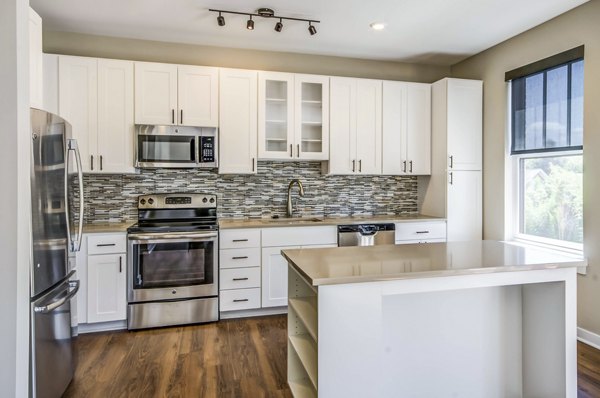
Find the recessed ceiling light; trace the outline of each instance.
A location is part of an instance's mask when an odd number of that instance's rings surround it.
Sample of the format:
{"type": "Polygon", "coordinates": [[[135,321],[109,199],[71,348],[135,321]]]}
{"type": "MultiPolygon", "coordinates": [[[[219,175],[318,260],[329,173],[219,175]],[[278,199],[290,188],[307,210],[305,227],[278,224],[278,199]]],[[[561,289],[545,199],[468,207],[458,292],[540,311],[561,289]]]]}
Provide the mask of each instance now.
{"type": "Polygon", "coordinates": [[[383,30],[386,26],[387,25],[383,22],[374,22],[370,24],[370,27],[374,30],[383,30]]]}

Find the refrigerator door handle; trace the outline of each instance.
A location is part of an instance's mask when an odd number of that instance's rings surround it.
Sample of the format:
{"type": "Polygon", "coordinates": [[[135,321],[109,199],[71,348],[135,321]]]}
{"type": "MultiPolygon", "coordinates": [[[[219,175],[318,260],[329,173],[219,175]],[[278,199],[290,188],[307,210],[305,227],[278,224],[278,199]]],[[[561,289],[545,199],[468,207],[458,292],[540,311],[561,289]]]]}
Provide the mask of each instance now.
{"type": "Polygon", "coordinates": [[[48,305],[42,306],[34,306],[34,313],[49,313],[63,305],[75,295],[78,291],[80,286],[80,281],[78,280],[68,281],[69,288],[72,288],[67,295],[59,300],[55,301],[48,305]]]}
{"type": "MultiPolygon", "coordinates": [[[[79,197],[79,205],[78,236],[75,242],[73,242],[72,247],[73,251],[76,252],[80,250],[81,246],[83,231],[84,202],[83,187],[83,175],[82,162],[80,152],[76,140],[70,139],[68,144],[69,146],[69,150],[74,150],[76,158],[78,171],[79,197]]],[[[67,222],[68,225],[68,219],[67,222]]]]}

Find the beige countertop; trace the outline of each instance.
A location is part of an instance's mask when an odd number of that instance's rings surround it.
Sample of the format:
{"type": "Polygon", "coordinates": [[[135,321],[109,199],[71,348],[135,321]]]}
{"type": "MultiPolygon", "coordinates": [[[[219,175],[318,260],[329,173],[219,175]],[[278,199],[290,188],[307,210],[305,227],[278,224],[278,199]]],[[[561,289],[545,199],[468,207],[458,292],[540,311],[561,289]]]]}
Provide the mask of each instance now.
{"type": "Polygon", "coordinates": [[[358,247],[346,247],[315,249],[295,249],[282,251],[283,255],[296,270],[313,286],[391,280],[479,274],[586,266],[587,262],[583,257],[575,256],[498,241],[474,241],[472,242],[458,242],[358,247]]]}
{"type": "Polygon", "coordinates": [[[84,224],[83,231],[85,233],[103,233],[122,232],[126,232],[127,228],[133,225],[136,222],[130,221],[126,222],[101,223],[92,223],[84,224]]]}
{"type": "Polygon", "coordinates": [[[378,215],[376,216],[360,216],[338,217],[313,217],[291,218],[281,218],[277,219],[265,218],[251,218],[239,219],[235,218],[225,219],[219,219],[219,229],[259,228],[280,227],[313,226],[325,226],[347,224],[372,223],[372,222],[383,223],[411,222],[416,221],[446,221],[442,218],[419,215],[378,215]]]}

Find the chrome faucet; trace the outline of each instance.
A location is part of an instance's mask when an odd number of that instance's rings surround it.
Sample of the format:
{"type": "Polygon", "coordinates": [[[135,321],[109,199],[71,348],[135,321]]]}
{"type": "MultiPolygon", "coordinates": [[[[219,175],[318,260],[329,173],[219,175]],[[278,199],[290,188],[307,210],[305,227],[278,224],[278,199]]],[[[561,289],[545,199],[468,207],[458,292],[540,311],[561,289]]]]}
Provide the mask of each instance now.
{"type": "Polygon", "coordinates": [[[299,195],[303,197],[304,196],[304,192],[302,184],[299,179],[292,179],[288,186],[287,195],[287,215],[288,217],[292,217],[293,213],[293,208],[291,198],[291,190],[294,184],[297,184],[299,188],[299,195]]]}

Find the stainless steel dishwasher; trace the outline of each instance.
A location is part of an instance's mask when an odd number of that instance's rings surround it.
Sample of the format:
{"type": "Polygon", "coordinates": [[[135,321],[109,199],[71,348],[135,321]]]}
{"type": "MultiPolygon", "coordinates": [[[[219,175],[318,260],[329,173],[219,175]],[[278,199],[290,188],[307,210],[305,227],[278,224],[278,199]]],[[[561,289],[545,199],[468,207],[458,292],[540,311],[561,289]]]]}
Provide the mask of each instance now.
{"type": "Polygon", "coordinates": [[[391,245],[395,244],[395,224],[391,223],[381,223],[379,224],[364,224],[342,225],[338,225],[338,246],[363,246],[386,245],[391,245]]]}

